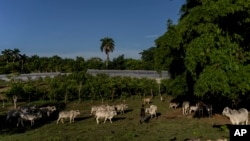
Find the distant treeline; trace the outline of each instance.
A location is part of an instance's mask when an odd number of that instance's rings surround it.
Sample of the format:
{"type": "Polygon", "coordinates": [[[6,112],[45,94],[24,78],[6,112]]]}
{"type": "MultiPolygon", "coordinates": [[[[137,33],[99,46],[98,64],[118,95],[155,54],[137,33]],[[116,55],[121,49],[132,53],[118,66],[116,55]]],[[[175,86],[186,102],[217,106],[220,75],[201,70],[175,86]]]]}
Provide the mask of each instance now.
{"type": "Polygon", "coordinates": [[[57,55],[50,57],[41,57],[37,55],[27,56],[21,53],[19,49],[15,48],[16,49],[5,49],[1,51],[0,58],[0,74],[20,73],[43,72],[78,72],[83,71],[87,69],[108,69],[127,70],[125,69],[134,70],[154,70],[154,65],[153,60],[154,62],[153,52],[144,51],[141,53],[143,59],[139,59],[125,58],[123,54],[119,56],[110,61],[108,66],[105,65],[105,61],[98,57],[93,57],[89,59],[85,60],[84,57],[76,56],[76,59],[68,58],[62,58],[57,55]]]}

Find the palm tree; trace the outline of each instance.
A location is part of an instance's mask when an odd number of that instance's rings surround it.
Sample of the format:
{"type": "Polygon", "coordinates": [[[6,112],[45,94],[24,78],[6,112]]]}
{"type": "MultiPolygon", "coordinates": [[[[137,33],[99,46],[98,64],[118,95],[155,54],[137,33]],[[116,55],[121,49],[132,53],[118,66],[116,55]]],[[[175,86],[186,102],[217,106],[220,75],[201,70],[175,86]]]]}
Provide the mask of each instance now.
{"type": "Polygon", "coordinates": [[[19,60],[19,54],[20,56],[19,52],[20,54],[20,50],[16,48],[15,47],[13,51],[12,49],[13,62],[15,62],[18,58],[19,60]]]}
{"type": "Polygon", "coordinates": [[[12,55],[12,50],[10,49],[5,49],[5,50],[1,52],[3,56],[3,59],[6,61],[7,65],[12,55]]]}
{"type": "Polygon", "coordinates": [[[25,54],[20,54],[19,57],[20,55],[20,60],[21,68],[21,72],[23,72],[24,64],[26,63],[27,57],[25,54]]]}
{"type": "Polygon", "coordinates": [[[107,57],[106,60],[106,68],[108,66],[109,58],[109,53],[112,52],[113,52],[115,44],[114,46],[114,40],[112,38],[106,37],[100,40],[102,43],[101,42],[101,47],[100,48],[102,52],[104,51],[107,57]]]}

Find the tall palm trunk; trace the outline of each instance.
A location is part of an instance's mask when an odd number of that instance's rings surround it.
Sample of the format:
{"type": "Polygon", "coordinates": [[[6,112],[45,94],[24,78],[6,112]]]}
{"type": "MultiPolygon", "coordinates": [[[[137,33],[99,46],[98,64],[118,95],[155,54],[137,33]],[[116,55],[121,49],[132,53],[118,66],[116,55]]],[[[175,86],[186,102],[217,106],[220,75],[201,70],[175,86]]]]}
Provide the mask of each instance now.
{"type": "Polygon", "coordinates": [[[107,56],[106,61],[106,68],[108,66],[109,58],[109,53],[107,51],[106,56],[107,56]]]}

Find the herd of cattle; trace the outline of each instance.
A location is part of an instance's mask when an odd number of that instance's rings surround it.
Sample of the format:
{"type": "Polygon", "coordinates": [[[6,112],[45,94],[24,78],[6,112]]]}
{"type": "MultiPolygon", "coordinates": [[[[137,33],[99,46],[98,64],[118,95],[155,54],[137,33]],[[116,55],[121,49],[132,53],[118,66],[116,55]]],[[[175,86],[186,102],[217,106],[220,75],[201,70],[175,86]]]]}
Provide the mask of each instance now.
{"type": "MultiPolygon", "coordinates": [[[[234,125],[240,125],[238,124],[247,125],[248,123],[248,110],[245,108],[241,108],[237,110],[235,109],[230,109],[229,107],[225,107],[223,110],[222,115],[223,115],[229,118],[231,123],[234,125]]],[[[190,105],[190,102],[188,101],[184,101],[182,104],[182,114],[185,115],[192,114],[190,113],[195,112],[199,115],[198,116],[202,117],[204,109],[207,111],[209,119],[211,117],[212,117],[213,108],[211,104],[204,104],[203,102],[199,102],[194,105],[190,105]]],[[[173,108],[176,109],[180,104],[181,103],[175,102],[170,102],[169,107],[169,108],[173,108]]]]}
{"type": "MultiPolygon", "coordinates": [[[[43,118],[49,118],[51,114],[57,110],[56,106],[47,106],[43,107],[33,106],[23,106],[14,110],[8,111],[6,118],[10,123],[16,122],[17,128],[20,124],[24,127],[23,121],[29,121],[31,126],[33,126],[36,120],[43,118]]],[[[118,114],[124,114],[126,109],[128,109],[128,105],[124,103],[114,105],[104,105],[92,106],[90,110],[90,115],[95,117],[97,125],[98,123],[99,125],[100,119],[104,119],[104,124],[108,119],[112,124],[112,118],[118,114]]],[[[177,102],[169,102],[169,108],[175,109],[179,107],[182,107],[182,114],[186,116],[186,115],[191,114],[195,112],[202,117],[205,110],[209,118],[213,116],[213,108],[211,104],[205,104],[201,102],[196,103],[195,105],[191,105],[189,101],[183,101],[182,106],[177,102]]],[[[248,124],[248,110],[244,108],[237,110],[228,108],[230,107],[225,107],[222,114],[230,119],[231,123],[235,125],[242,124],[248,124]]],[[[80,110],[70,110],[68,111],[60,111],[58,114],[57,125],[61,121],[64,125],[64,119],[69,118],[69,122],[72,123],[76,117],[80,115],[80,110]]],[[[143,103],[150,105],[149,107],[145,108],[145,112],[149,114],[151,118],[157,117],[157,112],[158,108],[156,105],[150,104],[152,102],[150,98],[143,99],[143,103]]]]}

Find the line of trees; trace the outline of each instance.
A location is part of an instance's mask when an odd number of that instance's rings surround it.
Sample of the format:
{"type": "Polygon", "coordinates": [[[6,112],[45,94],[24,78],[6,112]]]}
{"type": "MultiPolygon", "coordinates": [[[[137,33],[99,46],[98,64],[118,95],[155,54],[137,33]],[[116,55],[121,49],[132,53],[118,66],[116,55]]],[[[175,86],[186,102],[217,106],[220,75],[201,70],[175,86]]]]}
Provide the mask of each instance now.
{"type": "MultiPolygon", "coordinates": [[[[144,78],[140,79],[139,78],[123,77],[118,76],[116,77],[111,77],[107,75],[103,74],[99,74],[95,76],[82,72],[78,73],[73,73],[69,75],[60,75],[53,78],[48,77],[44,79],[33,80],[25,81],[12,81],[8,82],[10,89],[4,93],[7,98],[12,101],[16,97],[19,101],[21,100],[26,102],[37,101],[63,101],[66,103],[70,101],[95,100],[110,100],[121,99],[129,97],[131,98],[135,97],[145,97],[153,95],[151,94],[158,95],[159,93],[159,84],[153,79],[144,78]]],[[[165,93],[167,91],[163,83],[161,86],[161,93],[165,93]]]]}
{"type": "Polygon", "coordinates": [[[100,57],[93,57],[87,60],[82,57],[77,56],[75,59],[69,58],[62,58],[57,55],[50,57],[40,57],[37,55],[27,56],[21,53],[19,49],[16,48],[12,49],[5,49],[1,51],[0,58],[0,74],[20,73],[43,72],[78,72],[83,71],[87,69],[114,69],[123,70],[127,69],[134,70],[154,70],[154,66],[152,60],[146,58],[153,57],[153,51],[149,56],[147,50],[145,50],[140,53],[143,59],[139,59],[125,58],[123,54],[119,56],[110,61],[107,67],[107,59],[105,63],[100,57]]]}

